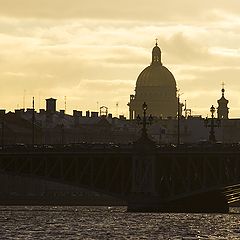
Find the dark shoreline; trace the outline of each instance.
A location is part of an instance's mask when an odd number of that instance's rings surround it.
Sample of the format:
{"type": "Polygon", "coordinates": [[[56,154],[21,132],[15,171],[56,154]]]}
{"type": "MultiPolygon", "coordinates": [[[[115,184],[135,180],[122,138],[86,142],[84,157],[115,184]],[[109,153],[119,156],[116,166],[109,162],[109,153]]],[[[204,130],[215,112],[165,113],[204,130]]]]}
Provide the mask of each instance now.
{"type": "Polygon", "coordinates": [[[107,199],[99,197],[90,198],[82,197],[63,197],[59,198],[33,197],[10,197],[8,198],[0,198],[0,205],[7,205],[11,206],[18,205],[22,205],[43,206],[126,206],[126,204],[124,201],[117,199],[107,199]]]}

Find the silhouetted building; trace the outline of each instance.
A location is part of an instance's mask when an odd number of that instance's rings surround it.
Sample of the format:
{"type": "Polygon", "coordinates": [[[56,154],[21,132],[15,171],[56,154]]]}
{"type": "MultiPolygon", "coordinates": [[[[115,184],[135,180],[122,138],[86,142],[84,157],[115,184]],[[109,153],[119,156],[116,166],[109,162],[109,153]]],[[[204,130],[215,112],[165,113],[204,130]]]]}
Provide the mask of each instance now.
{"type": "Polygon", "coordinates": [[[48,98],[50,99],[46,99],[46,109],[47,113],[55,113],[56,111],[56,99],[52,98],[48,98]]]}
{"type": "MultiPolygon", "coordinates": [[[[32,113],[26,112],[23,111],[21,116],[18,112],[15,113],[9,112],[1,116],[1,121],[2,121],[2,117],[4,122],[2,122],[1,123],[1,132],[0,137],[2,145],[9,145],[18,143],[31,144],[32,142],[32,123],[31,119],[32,113]],[[24,118],[24,114],[29,116],[29,120],[25,119],[24,118]]],[[[41,143],[42,135],[42,130],[40,126],[35,124],[35,140],[37,144],[41,143]]]]}
{"type": "Polygon", "coordinates": [[[162,117],[164,118],[169,116],[176,117],[177,113],[176,83],[175,79],[173,75],[166,67],[162,65],[161,58],[161,51],[156,42],[156,46],[152,49],[152,60],[151,65],[145,68],[140,74],[137,79],[135,91],[135,95],[130,95],[130,102],[128,103],[129,109],[129,118],[133,119],[137,117],[137,115],[142,115],[142,106],[143,102],[146,102],[148,106],[148,114],[157,117],[162,117]]]}
{"type": "Polygon", "coordinates": [[[221,91],[222,91],[222,97],[217,101],[218,103],[217,114],[219,119],[228,119],[228,117],[229,109],[227,105],[229,101],[226,99],[225,98],[224,93],[225,91],[224,86],[221,91]]]}

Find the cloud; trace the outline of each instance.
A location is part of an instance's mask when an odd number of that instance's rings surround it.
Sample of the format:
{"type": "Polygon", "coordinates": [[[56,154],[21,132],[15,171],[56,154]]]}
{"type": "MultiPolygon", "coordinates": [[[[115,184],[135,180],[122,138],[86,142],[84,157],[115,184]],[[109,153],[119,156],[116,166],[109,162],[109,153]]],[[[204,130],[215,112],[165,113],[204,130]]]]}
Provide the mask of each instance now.
{"type": "Polygon", "coordinates": [[[139,1],[135,0],[128,1],[128,0],[117,1],[108,0],[104,0],[104,2],[95,0],[86,1],[82,0],[71,0],[67,1],[63,0],[40,0],[36,1],[28,0],[0,0],[1,7],[0,11],[0,15],[21,18],[39,18],[58,19],[81,18],[110,19],[135,19],[145,21],[181,20],[202,21],[208,21],[217,17],[221,18],[223,14],[217,14],[223,9],[225,13],[229,11],[239,14],[240,7],[237,1],[231,0],[227,1],[223,0],[219,0],[216,2],[204,0],[200,1],[184,0],[180,1],[172,0],[167,1],[157,0],[144,1],[139,4],[139,1]]]}
{"type": "Polygon", "coordinates": [[[217,2],[184,0],[180,1],[163,1],[151,0],[140,4],[136,0],[130,1],[124,0],[119,2],[107,0],[103,3],[99,1],[66,0],[12,0],[4,1],[0,0],[0,85],[3,95],[2,106],[11,109],[22,105],[23,90],[26,89],[28,101],[31,107],[31,96],[41,93],[42,99],[40,106],[44,108],[44,98],[53,96],[59,99],[59,108],[64,108],[63,97],[67,95],[69,112],[72,108],[95,109],[97,100],[115,110],[115,102],[119,102],[119,111],[126,112],[129,94],[134,93],[134,88],[137,77],[142,70],[150,64],[151,58],[151,52],[156,36],[162,51],[162,62],[174,75],[180,88],[183,92],[190,105],[204,113],[208,112],[209,104],[215,102],[219,98],[221,81],[225,81],[229,100],[236,116],[239,103],[238,99],[239,53],[239,44],[240,38],[239,31],[240,23],[238,15],[240,5],[232,0],[226,1],[221,0],[217,2]]]}

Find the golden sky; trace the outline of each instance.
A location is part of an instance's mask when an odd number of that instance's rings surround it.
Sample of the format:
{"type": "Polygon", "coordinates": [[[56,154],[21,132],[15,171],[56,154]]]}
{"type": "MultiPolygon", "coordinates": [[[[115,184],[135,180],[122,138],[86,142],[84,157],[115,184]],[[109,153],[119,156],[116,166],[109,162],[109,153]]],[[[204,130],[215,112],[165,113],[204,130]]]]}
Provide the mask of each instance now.
{"type": "Polygon", "coordinates": [[[151,51],[157,37],[162,53],[162,62],[173,74],[182,93],[181,101],[187,100],[188,108],[192,108],[192,114],[202,114],[205,118],[211,105],[217,106],[217,101],[221,96],[221,83],[225,82],[225,96],[229,101],[230,117],[240,117],[240,17],[240,0],[203,0],[199,1],[187,0],[150,0],[146,1],[126,0],[117,1],[111,0],[0,0],[0,77],[1,99],[0,108],[10,110],[24,107],[23,95],[25,90],[25,107],[31,107],[31,98],[35,96],[37,109],[45,107],[45,98],[52,97],[57,98],[57,109],[64,109],[64,96],[67,96],[67,112],[71,114],[73,109],[95,111],[102,105],[108,106],[113,115],[117,113],[128,115],[127,103],[130,95],[134,93],[135,83],[140,72],[151,63],[151,51]],[[119,105],[118,110],[115,103],[119,105]]]}

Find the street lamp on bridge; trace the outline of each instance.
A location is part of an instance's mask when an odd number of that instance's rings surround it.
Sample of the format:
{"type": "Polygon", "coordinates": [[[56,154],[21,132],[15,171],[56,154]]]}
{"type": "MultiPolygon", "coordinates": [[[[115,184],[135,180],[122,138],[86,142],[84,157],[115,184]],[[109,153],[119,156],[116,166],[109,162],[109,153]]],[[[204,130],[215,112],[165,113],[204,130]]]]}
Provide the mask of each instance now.
{"type": "Polygon", "coordinates": [[[142,106],[143,112],[143,117],[141,118],[138,114],[137,118],[138,124],[142,124],[143,125],[142,129],[142,133],[141,137],[144,138],[148,138],[147,134],[147,130],[146,126],[147,124],[151,124],[153,120],[153,118],[151,114],[148,118],[146,115],[147,107],[147,105],[145,101],[142,106]],[[142,123],[141,121],[142,120],[142,123]]]}
{"type": "Polygon", "coordinates": [[[214,115],[215,111],[216,111],[214,106],[212,105],[210,109],[211,114],[211,118],[209,120],[207,116],[204,122],[205,126],[205,127],[209,127],[210,128],[209,135],[209,140],[211,143],[215,143],[216,141],[215,133],[214,128],[219,127],[220,127],[221,121],[220,123],[220,119],[216,118],[214,118],[214,115]]]}

